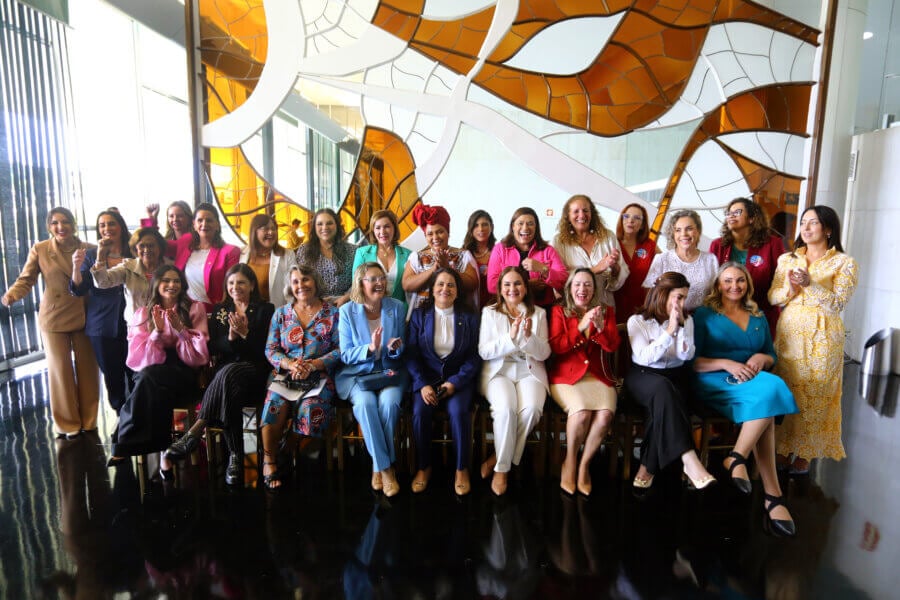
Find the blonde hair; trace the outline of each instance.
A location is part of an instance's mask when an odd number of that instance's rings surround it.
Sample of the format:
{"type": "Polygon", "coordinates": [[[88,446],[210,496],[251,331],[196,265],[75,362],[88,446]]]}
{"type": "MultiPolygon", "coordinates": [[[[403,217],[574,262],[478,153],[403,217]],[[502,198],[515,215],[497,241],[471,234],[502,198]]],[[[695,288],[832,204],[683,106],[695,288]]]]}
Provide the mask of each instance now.
{"type": "Polygon", "coordinates": [[[721,265],[718,269],[715,277],[709,285],[703,305],[722,315],[723,311],[722,295],[719,283],[721,277],[725,270],[732,268],[740,270],[746,278],[747,284],[747,289],[744,296],[741,301],[741,307],[753,316],[763,316],[757,304],[753,299],[754,289],[752,278],[746,267],[742,264],[732,261],[728,261],[721,265]]]}
{"type": "Polygon", "coordinates": [[[367,270],[372,269],[376,269],[386,276],[384,268],[378,262],[370,261],[361,264],[354,272],[350,293],[350,300],[358,304],[364,304],[365,300],[365,296],[362,281],[367,270]]]}

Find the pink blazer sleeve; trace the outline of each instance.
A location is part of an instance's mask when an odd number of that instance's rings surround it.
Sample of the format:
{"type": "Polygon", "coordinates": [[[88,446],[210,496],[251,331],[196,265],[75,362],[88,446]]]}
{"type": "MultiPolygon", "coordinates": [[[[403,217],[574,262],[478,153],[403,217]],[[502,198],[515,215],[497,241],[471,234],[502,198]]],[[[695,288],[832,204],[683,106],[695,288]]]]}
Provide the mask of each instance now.
{"type": "Polygon", "coordinates": [[[208,327],[205,306],[201,303],[196,302],[191,305],[190,314],[192,323],[190,328],[185,328],[180,333],[172,332],[177,337],[176,346],[176,352],[179,358],[187,365],[195,367],[203,366],[209,362],[209,356],[207,343],[208,339],[208,327]]]}
{"type": "Polygon", "coordinates": [[[554,248],[548,245],[542,252],[541,258],[549,264],[549,270],[547,274],[546,281],[548,286],[556,290],[562,290],[568,277],[568,271],[565,265],[554,248]]]}
{"type": "Polygon", "coordinates": [[[128,331],[128,350],[126,365],[133,370],[138,371],[148,366],[162,364],[165,360],[165,350],[161,340],[161,334],[157,329],[152,332],[148,331],[149,311],[145,306],[135,309],[128,331]]]}
{"type": "Polygon", "coordinates": [[[499,278],[502,271],[507,265],[505,262],[505,251],[506,249],[502,243],[497,242],[492,250],[489,260],[486,278],[488,291],[492,295],[496,295],[499,278]]]}

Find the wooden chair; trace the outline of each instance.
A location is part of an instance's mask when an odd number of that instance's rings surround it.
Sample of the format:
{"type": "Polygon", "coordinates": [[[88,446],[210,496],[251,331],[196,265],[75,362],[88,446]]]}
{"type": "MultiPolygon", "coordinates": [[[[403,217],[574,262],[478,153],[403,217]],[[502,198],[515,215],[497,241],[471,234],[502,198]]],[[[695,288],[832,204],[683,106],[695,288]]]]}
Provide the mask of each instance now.
{"type": "MultiPolygon", "coordinates": [[[[533,460],[534,473],[538,477],[543,477],[545,473],[548,450],[548,441],[549,433],[548,428],[547,403],[554,403],[548,395],[545,401],[545,410],[541,418],[530,434],[526,442],[526,447],[531,449],[534,455],[533,460]]],[[[490,406],[486,398],[478,397],[475,403],[479,405],[477,410],[478,436],[480,441],[481,461],[485,460],[488,455],[487,450],[488,444],[493,444],[493,437],[488,441],[488,434],[492,434],[492,421],[490,406]]]]}
{"type": "MultiPolygon", "coordinates": [[[[343,472],[345,464],[345,444],[350,443],[359,446],[360,442],[364,445],[365,441],[361,430],[353,414],[351,402],[340,398],[336,403],[336,413],[334,439],[336,443],[338,470],[343,472]]],[[[401,403],[400,414],[394,436],[395,452],[397,465],[410,464],[411,427],[411,414],[408,416],[409,394],[407,393],[401,403]]],[[[325,447],[330,448],[330,442],[325,447]]]]}
{"type": "MultiPolygon", "coordinates": [[[[442,460],[446,464],[448,460],[448,450],[454,442],[452,435],[449,414],[443,406],[434,411],[433,415],[434,423],[431,444],[440,446],[442,453],[442,460]]],[[[412,431],[412,414],[411,409],[407,416],[409,424],[409,438],[408,466],[409,472],[414,474],[417,470],[416,463],[417,449],[412,431]]],[[[472,434],[469,440],[469,455],[471,464],[473,456],[476,422],[479,412],[479,404],[477,400],[472,403],[470,411],[470,426],[472,434]]]]}

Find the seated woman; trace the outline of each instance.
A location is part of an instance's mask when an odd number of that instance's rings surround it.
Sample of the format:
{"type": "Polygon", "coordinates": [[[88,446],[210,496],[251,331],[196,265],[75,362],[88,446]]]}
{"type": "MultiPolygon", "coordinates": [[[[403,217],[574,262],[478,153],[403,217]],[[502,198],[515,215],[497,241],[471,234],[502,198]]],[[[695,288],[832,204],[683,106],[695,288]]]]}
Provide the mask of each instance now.
{"type": "Polygon", "coordinates": [[[243,422],[242,409],[245,404],[253,403],[262,398],[267,377],[271,370],[264,353],[266,338],[274,309],[272,304],[261,300],[254,271],[245,264],[240,263],[231,267],[226,274],[226,300],[215,306],[208,320],[209,336],[208,348],[212,357],[215,374],[205,391],[197,419],[189,431],[167,449],[166,454],[169,459],[177,460],[189,455],[198,444],[207,424],[212,423],[222,426],[229,457],[225,475],[226,485],[238,485],[243,483],[243,443],[242,436],[243,422]]]}
{"type": "Polygon", "coordinates": [[[616,407],[615,377],[607,354],[615,351],[620,341],[616,325],[614,308],[601,303],[595,284],[594,274],[590,268],[582,267],[573,271],[563,289],[563,304],[552,306],[549,325],[550,345],[553,356],[548,365],[551,396],[567,414],[566,433],[566,456],[562,468],[560,486],[565,493],[574,494],[576,490],[585,495],[590,495],[592,488],[589,463],[601,446],[614,419],[616,407]],[[583,443],[585,448],[579,465],[578,452],[583,443]]]}
{"type": "Polygon", "coordinates": [[[283,484],[275,460],[286,425],[288,429],[288,442],[284,448],[291,449],[298,435],[321,437],[327,430],[334,412],[335,387],[330,373],[341,363],[338,345],[338,309],[324,298],[324,287],[318,274],[312,267],[294,264],[289,273],[289,290],[295,300],[276,309],[269,328],[265,351],[265,356],[271,365],[296,380],[304,380],[310,377],[318,378],[323,385],[318,392],[307,392],[300,400],[292,401],[269,389],[262,414],[262,436],[264,452],[263,482],[267,489],[277,489],[283,484]]]}
{"type": "Polygon", "coordinates": [[[633,399],[646,409],[640,468],[632,484],[639,490],[646,490],[651,486],[655,475],[679,458],[683,464],[683,471],[691,481],[694,489],[702,489],[714,483],[716,479],[708,473],[695,452],[691,435],[692,431],[686,396],[690,391],[690,383],[685,365],[694,355],[694,325],[692,317],[684,313],[684,303],[688,295],[690,284],[683,274],[675,272],[664,272],[649,292],[641,312],[630,317],[627,326],[632,353],[632,366],[625,380],[625,387],[633,399]]]}
{"type": "Polygon", "coordinates": [[[750,452],[754,453],[765,492],[766,527],[783,536],[794,536],[796,527],[783,501],[781,489],[776,474],[774,416],[798,413],[792,393],[782,379],[768,372],[776,361],[768,322],[753,300],[752,280],[745,266],[728,261],[719,268],[704,305],[694,313],[696,355],[694,366],[700,399],[734,422],[742,425],[734,449],[723,462],[740,493],[749,495],[753,489],[746,470],[746,460],[750,452]]]}
{"type": "MultiPolygon", "coordinates": [[[[160,451],[167,447],[171,438],[173,406],[188,401],[197,393],[197,369],[209,362],[207,321],[205,309],[201,303],[192,302],[187,295],[187,284],[184,274],[174,266],[162,265],[154,272],[151,284],[151,296],[147,304],[136,309],[129,328],[127,365],[136,372],[135,384],[120,411],[117,431],[113,434],[111,465],[119,464],[128,456],[160,451]]],[[[173,478],[167,457],[160,455],[160,474],[165,481],[173,478]]]]}
{"type": "Polygon", "coordinates": [[[508,266],[501,272],[496,301],[482,311],[478,351],[484,362],[481,375],[481,392],[489,401],[493,422],[495,454],[482,464],[481,474],[484,479],[494,470],[491,489],[498,496],[506,493],[510,468],[520,462],[528,435],[540,420],[548,389],[548,381],[544,362],[550,355],[546,314],[543,309],[534,305],[527,283],[528,273],[520,267],[508,266]]]}
{"type": "Polygon", "coordinates": [[[469,452],[472,437],[470,411],[476,378],[481,366],[481,360],[476,351],[478,339],[478,316],[469,309],[461,291],[462,286],[460,274],[449,267],[436,270],[429,288],[429,299],[413,312],[409,324],[407,340],[408,367],[412,378],[413,402],[413,433],[415,441],[418,470],[412,484],[412,492],[419,493],[426,489],[431,473],[432,412],[441,402],[445,402],[456,450],[456,467],[455,492],[460,496],[470,493],[470,482],[468,468],[470,459],[469,452]]]}
{"type": "Polygon", "coordinates": [[[392,465],[395,461],[394,432],[399,417],[401,400],[408,381],[408,374],[400,358],[404,348],[403,341],[405,318],[402,302],[387,296],[387,276],[382,266],[375,262],[367,262],[359,266],[354,273],[349,301],[340,308],[340,344],[342,367],[336,377],[337,390],[340,397],[349,399],[353,407],[353,413],[361,428],[367,449],[373,460],[372,489],[383,491],[387,497],[395,496],[400,490],[392,465]],[[360,382],[360,376],[381,372],[391,381],[374,382],[371,386],[360,382]]]}
{"type": "Polygon", "coordinates": [[[487,273],[487,285],[489,293],[496,294],[501,271],[508,266],[521,266],[529,275],[528,286],[536,304],[546,308],[555,302],[555,291],[561,290],[567,279],[568,271],[554,248],[542,237],[536,212],[531,207],[521,207],[514,212],[511,219],[508,233],[492,250],[487,273]]]}

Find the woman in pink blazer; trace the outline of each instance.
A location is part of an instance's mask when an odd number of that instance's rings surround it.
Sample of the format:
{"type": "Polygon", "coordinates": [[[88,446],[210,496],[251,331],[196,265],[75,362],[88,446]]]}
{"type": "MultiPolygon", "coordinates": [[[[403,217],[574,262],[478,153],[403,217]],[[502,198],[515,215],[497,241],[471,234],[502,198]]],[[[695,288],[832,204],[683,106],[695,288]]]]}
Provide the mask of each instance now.
{"type": "Polygon", "coordinates": [[[224,299],[224,284],[225,274],[231,266],[238,263],[240,259],[240,248],[224,243],[221,233],[221,228],[216,207],[209,203],[202,203],[195,209],[193,221],[193,231],[173,241],[168,241],[167,257],[174,259],[175,266],[184,271],[188,284],[187,294],[192,300],[202,303],[208,312],[224,299]]]}
{"type": "Polygon", "coordinates": [[[509,232],[493,249],[489,260],[487,276],[487,287],[490,295],[497,295],[498,283],[503,269],[510,266],[521,266],[529,275],[528,286],[535,304],[544,307],[550,306],[555,300],[554,290],[561,290],[566,281],[568,274],[566,267],[553,247],[542,238],[537,213],[529,207],[521,207],[515,211],[511,219],[509,232]]]}

